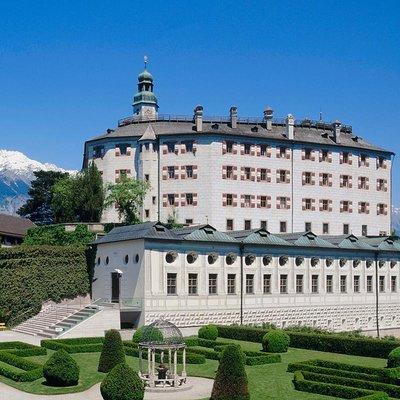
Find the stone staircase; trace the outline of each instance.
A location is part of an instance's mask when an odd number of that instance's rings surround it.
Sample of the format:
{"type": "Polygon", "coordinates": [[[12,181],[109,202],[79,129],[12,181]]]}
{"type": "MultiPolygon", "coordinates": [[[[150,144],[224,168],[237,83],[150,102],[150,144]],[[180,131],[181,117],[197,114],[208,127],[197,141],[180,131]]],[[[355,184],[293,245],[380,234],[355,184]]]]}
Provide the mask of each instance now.
{"type": "Polygon", "coordinates": [[[57,305],[58,304],[49,306],[41,311],[40,313],[17,326],[12,330],[14,331],[36,336],[39,336],[49,338],[54,338],[64,333],[73,327],[89,318],[102,309],[101,306],[94,304],[89,304],[84,306],[80,305],[67,304],[57,305]]]}

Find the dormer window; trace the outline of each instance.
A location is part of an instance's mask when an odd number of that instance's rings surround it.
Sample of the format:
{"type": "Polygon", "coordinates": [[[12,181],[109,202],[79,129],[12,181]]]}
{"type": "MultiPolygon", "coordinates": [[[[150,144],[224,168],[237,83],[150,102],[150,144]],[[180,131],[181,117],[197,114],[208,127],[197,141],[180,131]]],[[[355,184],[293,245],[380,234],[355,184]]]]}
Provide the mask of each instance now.
{"type": "Polygon", "coordinates": [[[175,143],[173,142],[168,142],[167,145],[167,149],[168,153],[174,153],[175,151],[175,143]]]}
{"type": "Polygon", "coordinates": [[[233,153],[233,142],[231,141],[227,141],[226,144],[226,153],[233,153]]]}
{"type": "Polygon", "coordinates": [[[244,144],[244,154],[246,155],[250,155],[251,151],[251,145],[249,144],[244,144]]]}
{"type": "Polygon", "coordinates": [[[130,154],[130,144],[128,143],[120,143],[116,145],[116,155],[125,156],[125,155],[129,156],[130,154]]]}
{"type": "Polygon", "coordinates": [[[193,141],[187,141],[189,142],[185,142],[185,149],[188,154],[190,151],[190,153],[193,152],[193,141]]]}
{"type": "Polygon", "coordinates": [[[93,149],[93,158],[102,158],[104,155],[104,146],[95,146],[93,149]]]}
{"type": "Polygon", "coordinates": [[[378,157],[377,160],[377,168],[385,168],[386,164],[385,166],[385,159],[382,157],[378,157]]]}
{"type": "Polygon", "coordinates": [[[311,160],[312,156],[312,150],[308,148],[307,147],[304,151],[304,159],[307,160],[311,160]]]}

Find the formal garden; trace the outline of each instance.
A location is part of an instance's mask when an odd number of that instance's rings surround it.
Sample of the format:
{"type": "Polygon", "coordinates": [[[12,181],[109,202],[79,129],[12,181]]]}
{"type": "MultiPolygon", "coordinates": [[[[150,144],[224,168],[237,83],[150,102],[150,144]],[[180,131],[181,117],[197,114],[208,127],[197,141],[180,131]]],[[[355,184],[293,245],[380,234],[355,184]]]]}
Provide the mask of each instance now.
{"type": "Polygon", "coordinates": [[[144,387],[149,385],[147,372],[154,356],[157,372],[154,380],[177,386],[185,383],[168,377],[172,372],[181,377],[184,367],[188,377],[201,377],[215,379],[211,399],[215,400],[230,399],[332,399],[336,398],[380,400],[400,397],[400,341],[393,338],[375,339],[351,333],[334,334],[309,328],[295,328],[280,330],[270,326],[263,328],[240,326],[217,326],[209,325],[200,329],[198,336],[183,338],[183,345],[176,347],[176,372],[171,368],[172,362],[163,348],[158,347],[149,354],[150,348],[142,347],[143,343],[168,343],[156,328],[143,327],[136,331],[131,340],[122,341],[119,332],[111,330],[103,337],[49,340],[42,340],[40,347],[18,342],[0,343],[0,381],[23,391],[38,394],[53,394],[81,392],[100,382],[102,398],[109,400],[143,399],[144,387]]]}

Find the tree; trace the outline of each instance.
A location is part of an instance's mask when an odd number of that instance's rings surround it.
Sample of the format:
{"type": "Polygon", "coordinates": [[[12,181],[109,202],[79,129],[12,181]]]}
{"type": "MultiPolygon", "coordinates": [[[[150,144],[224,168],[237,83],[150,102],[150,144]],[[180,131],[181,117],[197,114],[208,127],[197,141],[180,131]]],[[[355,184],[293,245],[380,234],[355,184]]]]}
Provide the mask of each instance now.
{"type": "Polygon", "coordinates": [[[122,340],[119,332],[114,329],[106,331],[105,338],[102,350],[99,361],[98,370],[100,372],[108,372],[112,370],[116,365],[121,363],[125,363],[125,354],[122,340]]]}
{"type": "Polygon", "coordinates": [[[249,400],[250,398],[248,387],[247,377],[244,365],[244,361],[245,357],[240,347],[236,345],[227,345],[222,354],[214,383],[210,400],[249,400]]]}
{"type": "Polygon", "coordinates": [[[101,175],[94,163],[92,163],[80,173],[74,176],[68,176],[56,182],[53,188],[53,196],[51,205],[55,218],[55,222],[61,223],[64,222],[99,222],[103,208],[104,198],[105,194],[101,175]]]}
{"type": "Polygon", "coordinates": [[[141,180],[132,179],[124,176],[117,183],[113,184],[109,184],[107,188],[109,192],[105,200],[105,207],[109,207],[115,204],[117,208],[119,216],[126,224],[135,224],[140,223],[140,208],[143,204],[143,201],[146,194],[150,187],[149,183],[141,180]]]}
{"type": "Polygon", "coordinates": [[[45,378],[48,385],[53,386],[59,387],[72,386],[77,385],[79,380],[79,367],[77,363],[64,349],[60,349],[51,356],[46,362],[43,367],[43,374],[45,378]]]}
{"type": "Polygon", "coordinates": [[[52,210],[51,205],[53,194],[53,185],[59,180],[68,176],[67,173],[52,171],[36,171],[34,174],[35,178],[31,183],[31,187],[28,192],[29,197],[28,201],[16,212],[21,216],[28,218],[32,221],[39,225],[46,224],[50,224],[54,222],[54,214],[52,210]]]}

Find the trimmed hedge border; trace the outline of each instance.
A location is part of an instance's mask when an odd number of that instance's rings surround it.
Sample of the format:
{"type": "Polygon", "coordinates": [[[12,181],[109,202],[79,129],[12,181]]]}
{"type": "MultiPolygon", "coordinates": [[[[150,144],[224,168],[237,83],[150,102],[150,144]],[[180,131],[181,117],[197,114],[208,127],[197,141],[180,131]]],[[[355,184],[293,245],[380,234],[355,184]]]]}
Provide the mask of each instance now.
{"type": "Polygon", "coordinates": [[[347,399],[368,400],[390,400],[387,394],[383,392],[376,392],[369,390],[345,386],[338,384],[307,380],[303,373],[300,371],[295,371],[293,381],[296,390],[330,396],[334,393],[334,396],[347,399]]]}
{"type": "Polygon", "coordinates": [[[57,351],[58,350],[63,349],[67,352],[71,354],[78,353],[82,353],[101,352],[103,345],[104,337],[90,337],[86,338],[60,339],[47,339],[41,340],[41,346],[45,348],[57,351]]]}
{"type": "MultiPolygon", "coordinates": [[[[349,337],[332,334],[318,334],[297,332],[286,330],[285,332],[290,336],[290,347],[301,348],[327,352],[382,358],[387,358],[390,352],[397,347],[399,347],[400,341],[369,338],[349,337]]],[[[225,326],[217,325],[219,337],[253,342],[262,343],[262,337],[271,329],[266,329],[244,326],[225,326]]]]}

